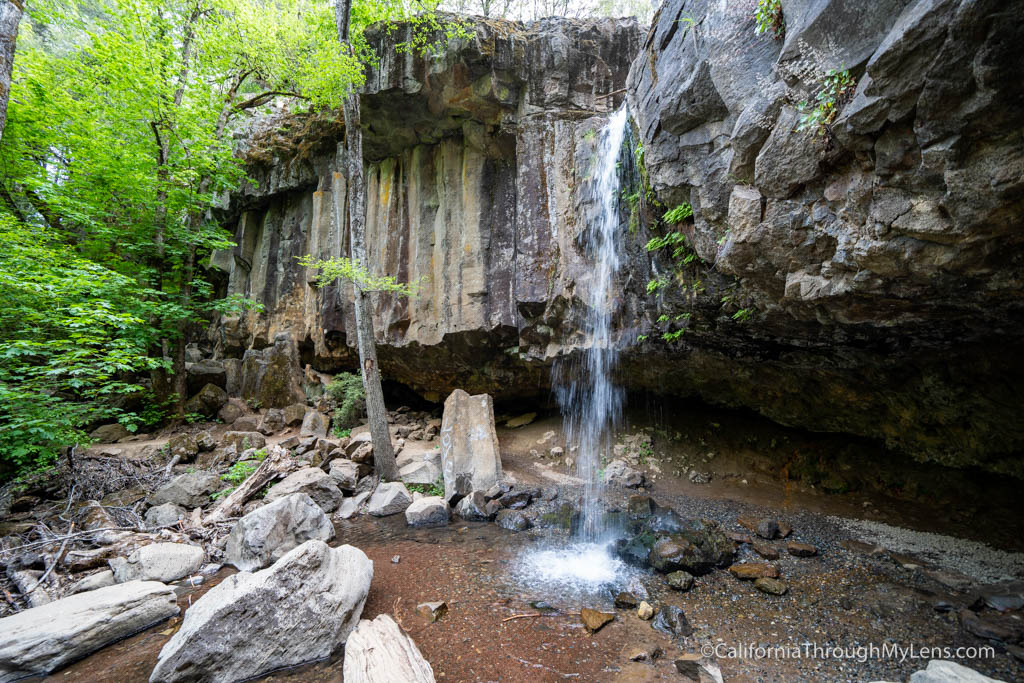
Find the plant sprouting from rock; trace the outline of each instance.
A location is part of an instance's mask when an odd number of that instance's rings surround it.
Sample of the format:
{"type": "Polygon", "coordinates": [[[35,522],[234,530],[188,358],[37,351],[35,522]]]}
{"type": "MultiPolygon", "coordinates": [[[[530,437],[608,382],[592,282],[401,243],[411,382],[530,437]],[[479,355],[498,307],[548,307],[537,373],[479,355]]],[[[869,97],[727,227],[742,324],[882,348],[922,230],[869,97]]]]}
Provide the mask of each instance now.
{"type": "Polygon", "coordinates": [[[828,132],[830,124],[834,121],[838,113],[852,96],[856,86],[856,81],[847,70],[832,69],[827,72],[820,88],[815,97],[815,102],[811,104],[805,101],[800,103],[799,108],[801,114],[797,128],[798,131],[813,130],[816,137],[828,132]]]}
{"type": "Polygon", "coordinates": [[[340,373],[327,385],[326,390],[336,406],[334,413],[335,434],[340,438],[350,435],[351,430],[365,414],[365,392],[360,375],[355,373],[340,373]]]}
{"type": "Polygon", "coordinates": [[[770,32],[775,39],[782,39],[785,34],[785,20],[782,10],[781,0],[759,0],[754,15],[756,26],[755,30],[758,35],[770,32]]]}

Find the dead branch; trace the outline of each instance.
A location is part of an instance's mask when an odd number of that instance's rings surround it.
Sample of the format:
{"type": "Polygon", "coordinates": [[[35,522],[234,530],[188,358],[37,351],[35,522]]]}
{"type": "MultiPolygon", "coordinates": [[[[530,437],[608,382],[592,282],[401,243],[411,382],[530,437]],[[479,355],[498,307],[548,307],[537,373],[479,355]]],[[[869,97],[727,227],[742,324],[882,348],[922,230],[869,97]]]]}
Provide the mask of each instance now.
{"type": "Polygon", "coordinates": [[[528,613],[524,614],[519,614],[515,615],[502,619],[502,623],[518,619],[525,618],[529,618],[549,616],[554,616],[554,615],[538,613],[528,613]]]}
{"type": "Polygon", "coordinates": [[[204,524],[216,523],[230,517],[236,516],[245,502],[262,490],[266,484],[295,468],[296,464],[287,450],[274,446],[268,456],[256,470],[230,494],[221,501],[217,506],[205,519],[204,524]]]}

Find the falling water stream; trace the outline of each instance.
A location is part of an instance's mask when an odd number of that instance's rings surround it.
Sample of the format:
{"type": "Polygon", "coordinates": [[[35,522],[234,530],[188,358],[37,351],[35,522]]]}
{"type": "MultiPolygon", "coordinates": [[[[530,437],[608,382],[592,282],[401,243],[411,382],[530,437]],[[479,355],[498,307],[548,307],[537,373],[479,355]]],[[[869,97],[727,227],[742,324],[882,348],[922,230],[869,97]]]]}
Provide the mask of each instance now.
{"type": "Polygon", "coordinates": [[[612,115],[597,137],[590,176],[581,187],[581,200],[588,223],[581,237],[581,244],[591,266],[589,279],[578,287],[586,305],[583,324],[586,340],[582,355],[555,369],[553,383],[563,416],[566,442],[575,455],[578,475],[585,483],[578,535],[571,546],[539,550],[522,559],[527,572],[539,583],[559,586],[577,592],[592,591],[623,577],[628,567],[610,552],[610,537],[601,503],[603,464],[610,460],[614,430],[622,411],[623,392],[611,379],[619,354],[612,333],[612,322],[616,298],[614,288],[619,265],[619,237],[621,230],[619,211],[620,182],[618,161],[625,137],[628,118],[626,107],[622,107],[612,115]]]}

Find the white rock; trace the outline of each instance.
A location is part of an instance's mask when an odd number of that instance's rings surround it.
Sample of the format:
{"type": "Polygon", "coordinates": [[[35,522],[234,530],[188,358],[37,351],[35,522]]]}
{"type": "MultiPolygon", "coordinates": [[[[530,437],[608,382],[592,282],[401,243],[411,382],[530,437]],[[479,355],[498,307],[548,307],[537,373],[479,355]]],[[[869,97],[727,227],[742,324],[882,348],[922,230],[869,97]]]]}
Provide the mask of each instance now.
{"type": "Polygon", "coordinates": [[[317,467],[306,467],[291,474],[271,488],[265,497],[268,502],[296,493],[305,493],[327,513],[334,511],[341,502],[343,495],[332,477],[317,467]]]}
{"type": "Polygon", "coordinates": [[[407,523],[411,526],[425,527],[444,526],[449,523],[451,511],[447,501],[441,496],[426,496],[413,502],[405,511],[407,523]]]}
{"type": "Polygon", "coordinates": [[[105,570],[86,577],[78,581],[69,588],[69,595],[72,595],[113,585],[116,583],[112,570],[105,570]]]}
{"type": "Polygon", "coordinates": [[[46,674],[118,640],[142,630],[179,612],[173,590],[162,583],[134,581],[128,583],[105,587],[71,596],[0,619],[0,681],[6,683],[26,676],[46,674]]]}
{"type": "Polygon", "coordinates": [[[408,484],[432,484],[440,478],[441,474],[440,470],[434,465],[422,460],[410,462],[399,470],[399,477],[402,482],[408,484]]]}
{"type": "Polygon", "coordinates": [[[604,478],[607,484],[615,486],[634,488],[644,485],[644,477],[643,473],[631,467],[622,460],[614,460],[605,467],[604,478]]]}
{"type": "Polygon", "coordinates": [[[930,660],[925,670],[919,671],[912,674],[909,679],[910,683],[999,683],[998,680],[983,675],[969,668],[951,661],[939,660],[930,660]]]}
{"type": "Polygon", "coordinates": [[[379,517],[402,513],[412,502],[412,497],[403,483],[397,482],[381,483],[369,499],[367,510],[368,514],[379,517]]]}
{"type": "Polygon", "coordinates": [[[445,487],[445,498],[450,502],[475,490],[486,490],[502,479],[502,472],[499,447],[494,424],[492,397],[485,394],[471,396],[458,388],[450,394],[445,402],[440,438],[442,465],[445,487]]]}
{"type": "Polygon", "coordinates": [[[252,571],[266,567],[300,544],[312,539],[326,541],[335,537],[334,527],[322,509],[306,493],[295,493],[276,500],[247,514],[235,524],[228,538],[225,550],[227,562],[244,571],[252,571]]]}
{"type": "Polygon", "coordinates": [[[176,681],[204,682],[242,681],[276,669],[326,658],[344,644],[359,620],[373,577],[373,564],[361,550],[348,545],[331,548],[321,541],[311,540],[293,549],[269,568],[253,573],[241,572],[227,578],[193,603],[187,612],[179,630],[162,649],[149,683],[176,681]]]}
{"type": "Polygon", "coordinates": [[[424,658],[410,636],[400,629],[389,615],[382,614],[371,620],[361,620],[349,638],[346,646],[343,667],[343,680],[347,683],[433,683],[435,679],[431,666],[424,658]]]}
{"type": "Polygon", "coordinates": [[[360,509],[363,504],[370,496],[370,492],[366,491],[358,494],[350,498],[346,498],[339,507],[334,516],[339,519],[348,519],[355,515],[360,509]]]}
{"type": "Polygon", "coordinates": [[[202,547],[178,543],[156,543],[139,548],[126,558],[121,557],[110,559],[108,562],[118,583],[140,580],[170,582],[192,574],[199,570],[205,559],[205,553],[202,547]]]}

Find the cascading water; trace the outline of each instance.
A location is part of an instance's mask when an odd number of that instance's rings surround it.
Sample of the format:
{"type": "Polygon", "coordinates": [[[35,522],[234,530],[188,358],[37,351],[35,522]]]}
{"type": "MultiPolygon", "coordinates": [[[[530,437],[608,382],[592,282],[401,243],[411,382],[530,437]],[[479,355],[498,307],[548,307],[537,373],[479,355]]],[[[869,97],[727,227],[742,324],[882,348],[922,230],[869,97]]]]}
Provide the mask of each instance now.
{"type": "Polygon", "coordinates": [[[610,455],[612,434],[622,411],[622,389],[613,384],[611,375],[618,357],[618,351],[612,338],[612,317],[614,310],[614,280],[619,268],[619,235],[621,231],[619,212],[619,159],[628,119],[624,104],[611,117],[599,136],[595,151],[595,165],[589,181],[582,187],[582,202],[590,208],[592,218],[583,236],[585,249],[593,265],[591,279],[583,287],[587,307],[584,324],[587,339],[582,358],[566,373],[557,369],[554,384],[563,415],[567,443],[575,449],[578,475],[584,482],[584,495],[581,513],[580,533],[584,541],[597,542],[604,532],[603,514],[599,504],[602,485],[601,473],[603,457],[610,455]]]}
{"type": "Polygon", "coordinates": [[[513,572],[532,588],[548,588],[563,599],[586,595],[591,599],[607,593],[607,586],[626,583],[638,573],[612,553],[600,501],[602,487],[601,473],[603,456],[611,456],[612,437],[622,410],[623,392],[611,380],[619,352],[611,332],[616,299],[614,287],[619,265],[619,236],[622,231],[619,210],[620,180],[620,152],[626,137],[628,116],[624,105],[611,116],[596,140],[591,173],[581,189],[580,201],[587,220],[587,228],[581,236],[581,244],[591,264],[589,280],[580,283],[578,290],[584,293],[586,310],[583,327],[586,337],[583,353],[566,364],[557,364],[553,371],[553,385],[563,416],[566,442],[576,459],[578,476],[585,482],[578,537],[571,546],[540,548],[523,555],[513,572]]]}

